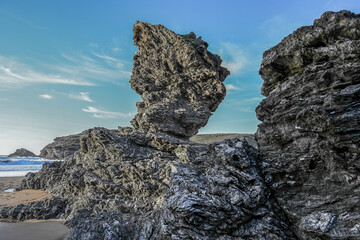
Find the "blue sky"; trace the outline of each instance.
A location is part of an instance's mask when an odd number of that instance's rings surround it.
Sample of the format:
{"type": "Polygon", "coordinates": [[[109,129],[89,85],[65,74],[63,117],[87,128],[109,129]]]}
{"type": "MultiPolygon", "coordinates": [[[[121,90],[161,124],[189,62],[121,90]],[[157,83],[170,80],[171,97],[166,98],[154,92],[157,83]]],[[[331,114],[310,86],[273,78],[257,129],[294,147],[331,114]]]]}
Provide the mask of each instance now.
{"type": "Polygon", "coordinates": [[[302,25],[309,25],[325,11],[335,11],[346,9],[360,13],[360,0],[274,1],[247,1],[243,0],[205,1],[171,1],[117,1],[71,0],[53,1],[1,0],[0,5],[0,27],[2,31],[0,42],[0,154],[7,154],[22,146],[37,153],[56,137],[76,133],[95,126],[114,128],[128,125],[136,111],[135,103],[141,99],[130,87],[129,82],[132,66],[132,56],[137,50],[132,41],[132,27],[136,20],[146,21],[152,24],[161,24],[182,35],[192,31],[209,43],[209,50],[223,57],[224,65],[230,69],[231,74],[225,81],[228,91],[226,98],[200,133],[232,132],[255,133],[258,122],[254,110],[261,100],[260,89],[262,82],[258,72],[263,52],[278,43],[283,38],[302,25]]]}

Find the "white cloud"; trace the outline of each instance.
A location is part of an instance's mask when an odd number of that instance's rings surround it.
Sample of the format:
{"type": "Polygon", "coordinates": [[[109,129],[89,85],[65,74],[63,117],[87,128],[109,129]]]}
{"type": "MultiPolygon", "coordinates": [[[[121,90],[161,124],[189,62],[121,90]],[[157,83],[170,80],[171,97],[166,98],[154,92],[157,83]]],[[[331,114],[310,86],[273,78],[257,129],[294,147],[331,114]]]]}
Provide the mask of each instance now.
{"type": "Polygon", "coordinates": [[[45,99],[53,99],[53,96],[52,96],[48,94],[43,94],[41,95],[38,96],[45,99]]]}
{"type": "Polygon", "coordinates": [[[121,118],[129,118],[133,116],[134,115],[133,113],[129,113],[113,112],[101,110],[94,107],[89,106],[88,108],[83,108],[82,111],[89,113],[93,113],[92,117],[93,116],[95,118],[104,119],[121,118]]]}
{"type": "Polygon", "coordinates": [[[68,97],[75,99],[76,99],[88,102],[95,102],[90,98],[89,94],[91,93],[87,92],[81,92],[78,94],[69,94],[68,97]]]}
{"type": "Polygon", "coordinates": [[[132,63],[130,62],[121,60],[112,56],[107,55],[103,54],[93,53],[90,55],[86,55],[80,54],[74,55],[62,54],[63,62],[59,64],[48,66],[58,72],[65,74],[63,75],[77,76],[78,78],[91,80],[93,82],[105,81],[106,82],[111,82],[115,84],[123,83],[122,79],[128,81],[131,75],[131,71],[132,63]]]}
{"type": "Polygon", "coordinates": [[[252,98],[243,100],[246,102],[253,102],[260,101],[264,99],[264,97],[254,97],[252,98]]]}
{"type": "Polygon", "coordinates": [[[228,69],[231,73],[231,75],[235,75],[240,73],[248,63],[249,62],[247,58],[246,58],[242,49],[237,45],[232,43],[226,42],[222,43],[221,44],[220,54],[223,60],[223,61],[222,65],[228,69]]]}
{"type": "Polygon", "coordinates": [[[22,86],[35,83],[61,84],[71,85],[88,86],[94,86],[95,84],[85,80],[81,78],[74,78],[66,76],[60,73],[58,74],[52,74],[40,72],[33,69],[29,66],[16,60],[12,58],[8,58],[0,55],[0,88],[3,88],[15,86],[22,86]]]}
{"type": "Polygon", "coordinates": [[[225,86],[228,91],[233,90],[238,90],[238,91],[242,90],[242,89],[232,84],[225,84],[225,86]]]}
{"type": "Polygon", "coordinates": [[[99,58],[112,61],[119,62],[120,60],[110,56],[104,54],[100,54],[93,52],[93,55],[99,58]]]}
{"type": "Polygon", "coordinates": [[[84,86],[94,86],[98,85],[98,82],[110,82],[116,84],[121,84],[123,80],[130,80],[132,64],[130,61],[126,61],[119,59],[118,54],[110,49],[111,54],[106,54],[99,50],[102,53],[93,52],[93,51],[87,54],[61,54],[59,58],[56,58],[54,62],[49,63],[32,61],[32,65],[28,64],[13,57],[0,56],[0,89],[26,86],[32,84],[40,83],[73,85],[84,86]]]}

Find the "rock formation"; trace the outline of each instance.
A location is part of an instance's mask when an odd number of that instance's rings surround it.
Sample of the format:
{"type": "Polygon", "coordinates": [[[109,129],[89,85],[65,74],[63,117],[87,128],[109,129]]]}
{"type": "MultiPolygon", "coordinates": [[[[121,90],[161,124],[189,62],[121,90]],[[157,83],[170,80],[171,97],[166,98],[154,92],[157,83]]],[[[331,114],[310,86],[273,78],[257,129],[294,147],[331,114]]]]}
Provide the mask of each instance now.
{"type": "Polygon", "coordinates": [[[129,127],[110,130],[103,128],[93,128],[73,138],[78,150],[68,155],[63,162],[45,163],[40,172],[27,174],[19,189],[43,189],[55,195],[52,199],[33,203],[0,209],[0,218],[24,220],[29,218],[46,219],[51,217],[66,218],[66,224],[73,229],[68,239],[195,239],[199,240],[286,239],[360,239],[359,178],[360,164],[359,135],[360,121],[360,16],[346,11],[336,13],[327,12],[311,26],[300,28],[273,48],[265,52],[260,72],[264,80],[262,92],[266,97],[257,109],[257,116],[262,121],[256,134],[259,145],[259,151],[244,139],[233,138],[210,144],[197,143],[187,140],[204,124],[223,98],[224,90],[222,82],[228,72],[219,66],[221,60],[206,51],[207,44],[193,34],[183,36],[177,35],[162,26],[137,22],[134,28],[134,40],[141,51],[134,56],[135,64],[131,81],[132,87],[142,95],[143,103],[138,104],[139,113],[132,122],[134,128],[129,127]],[[196,64],[188,67],[186,59],[195,59],[196,64]]]}
{"type": "Polygon", "coordinates": [[[246,141],[237,138],[209,145],[195,143],[161,133],[151,133],[122,127],[116,132],[101,128],[89,129],[88,136],[81,140],[81,149],[74,157],[63,162],[47,163],[39,173],[28,174],[22,184],[21,189],[45,189],[58,198],[30,205],[4,208],[0,213],[0,217],[24,220],[30,218],[45,218],[49,216],[66,217],[68,226],[72,228],[70,239],[233,239],[249,238],[260,239],[267,237],[274,239],[295,239],[280,208],[272,196],[258,170],[257,162],[259,161],[256,149],[248,145],[246,141]],[[42,203],[45,207],[44,214],[38,210],[42,203]]]}
{"type": "Polygon", "coordinates": [[[295,232],[300,239],[360,239],[360,145],[360,16],[347,11],[335,12],[327,12],[314,22],[313,26],[299,28],[277,45],[264,53],[260,73],[264,81],[262,92],[266,97],[256,109],[257,116],[262,121],[256,134],[263,158],[262,167],[265,178],[276,198],[286,213],[295,232]]]}
{"type": "Polygon", "coordinates": [[[224,98],[226,91],[222,83],[229,74],[228,70],[220,66],[221,62],[220,57],[207,51],[208,44],[193,33],[186,35],[178,35],[161,25],[153,25],[143,22],[135,22],[133,42],[139,47],[139,52],[134,55],[134,65],[130,82],[131,86],[142,98],[143,102],[137,103],[138,113],[131,122],[135,129],[153,132],[162,132],[187,139],[197,133],[198,129],[206,125],[209,118],[224,98]]]}
{"type": "Polygon", "coordinates": [[[68,136],[59,137],[55,138],[53,142],[44,147],[40,152],[40,157],[47,159],[55,159],[62,160],[67,159],[73,157],[74,153],[80,149],[80,138],[86,136],[87,134],[87,130],[81,133],[68,136]]]}
{"type": "Polygon", "coordinates": [[[18,149],[13,153],[7,156],[10,157],[37,157],[34,153],[24,148],[19,148],[21,149],[18,149]]]}

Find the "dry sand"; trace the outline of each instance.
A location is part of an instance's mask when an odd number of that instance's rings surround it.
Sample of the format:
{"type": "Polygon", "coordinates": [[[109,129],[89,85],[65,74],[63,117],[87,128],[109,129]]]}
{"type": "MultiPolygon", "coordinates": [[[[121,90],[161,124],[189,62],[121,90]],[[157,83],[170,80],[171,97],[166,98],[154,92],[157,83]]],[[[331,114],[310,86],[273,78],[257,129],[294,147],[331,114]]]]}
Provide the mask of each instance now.
{"type": "MultiPolygon", "coordinates": [[[[15,223],[1,222],[0,218],[0,240],[43,240],[61,240],[66,238],[70,231],[63,223],[64,219],[52,219],[44,221],[40,220],[31,220],[19,223],[15,223]]],[[[41,190],[25,190],[17,192],[4,192],[4,190],[13,189],[19,186],[23,177],[0,177],[0,208],[7,206],[15,206],[19,204],[25,204],[30,202],[43,200],[51,197],[51,195],[41,190]]]]}
{"type": "Polygon", "coordinates": [[[18,187],[23,177],[1,177],[0,180],[0,208],[2,207],[11,206],[15,206],[21,204],[26,204],[30,202],[39,201],[46,199],[51,197],[51,195],[41,190],[24,190],[16,192],[4,192],[4,190],[11,189],[18,187]]]}

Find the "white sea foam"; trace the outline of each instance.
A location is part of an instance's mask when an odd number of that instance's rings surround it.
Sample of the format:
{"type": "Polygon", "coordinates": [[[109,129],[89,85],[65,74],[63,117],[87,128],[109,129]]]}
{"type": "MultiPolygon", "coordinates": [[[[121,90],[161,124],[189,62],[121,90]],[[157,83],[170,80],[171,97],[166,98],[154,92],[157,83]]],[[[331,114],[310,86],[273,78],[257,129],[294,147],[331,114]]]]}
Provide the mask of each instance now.
{"type": "Polygon", "coordinates": [[[8,189],[4,190],[4,192],[9,193],[14,192],[16,190],[13,188],[8,189]]]}
{"type": "Polygon", "coordinates": [[[1,155],[0,156],[0,177],[11,177],[24,176],[29,172],[36,172],[40,170],[41,169],[44,162],[48,162],[61,161],[59,160],[49,160],[37,157],[9,157],[1,155]]]}
{"type": "Polygon", "coordinates": [[[24,176],[28,173],[30,172],[28,171],[3,171],[5,172],[0,171],[0,177],[19,177],[24,176]]]}

